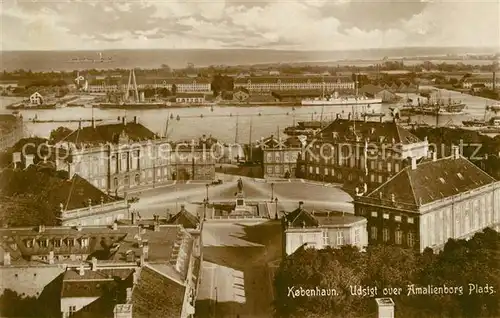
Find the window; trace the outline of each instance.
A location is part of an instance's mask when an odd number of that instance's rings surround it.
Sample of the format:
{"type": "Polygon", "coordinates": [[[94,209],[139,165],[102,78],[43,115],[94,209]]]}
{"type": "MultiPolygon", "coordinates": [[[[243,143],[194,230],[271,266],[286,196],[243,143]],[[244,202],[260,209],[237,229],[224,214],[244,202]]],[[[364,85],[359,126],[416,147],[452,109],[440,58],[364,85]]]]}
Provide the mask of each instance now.
{"type": "Polygon", "coordinates": [[[359,244],[360,240],[360,229],[355,229],[354,234],[354,244],[359,244]]]}
{"type": "Polygon", "coordinates": [[[413,217],[408,217],[407,219],[407,223],[413,224],[414,222],[414,221],[413,217]]]}
{"type": "Polygon", "coordinates": [[[116,189],[119,185],[118,178],[114,178],[114,186],[116,189]]]}
{"type": "Polygon", "coordinates": [[[401,230],[397,230],[395,234],[395,238],[396,244],[401,245],[402,243],[402,232],[401,230]]]}
{"type": "Polygon", "coordinates": [[[267,172],[268,174],[272,174],[273,172],[273,167],[272,166],[268,166],[267,168],[267,172]]]}
{"type": "Polygon", "coordinates": [[[329,232],[325,231],[323,233],[323,245],[328,245],[328,233],[329,232]]]}
{"type": "Polygon", "coordinates": [[[394,169],[396,173],[399,172],[400,166],[399,168],[399,163],[395,163],[394,165],[394,169]]]}
{"type": "Polygon", "coordinates": [[[125,186],[129,186],[129,181],[130,183],[129,178],[128,176],[127,176],[125,176],[124,181],[125,186]]]}
{"type": "Polygon", "coordinates": [[[389,240],[389,230],[386,228],[384,228],[383,231],[383,241],[386,242],[389,240]]]}
{"type": "Polygon", "coordinates": [[[414,241],[414,236],[413,232],[409,232],[407,235],[407,244],[409,247],[413,247],[415,242],[414,241]]]}
{"type": "Polygon", "coordinates": [[[31,240],[26,240],[26,247],[29,248],[33,247],[33,241],[31,240]]]}
{"type": "Polygon", "coordinates": [[[69,247],[73,247],[75,244],[74,239],[68,239],[67,244],[69,247]]]}
{"type": "Polygon", "coordinates": [[[394,219],[396,222],[401,222],[401,216],[395,216],[394,219]]]}
{"type": "Polygon", "coordinates": [[[137,174],[135,176],[135,184],[139,184],[140,182],[140,176],[141,175],[137,174]]]}
{"type": "Polygon", "coordinates": [[[43,239],[39,241],[39,246],[43,248],[46,248],[48,246],[47,242],[48,244],[47,240],[43,240],[43,239]]]}
{"type": "Polygon", "coordinates": [[[377,238],[378,230],[376,226],[372,226],[371,229],[371,238],[374,240],[378,239],[377,238]]]}
{"type": "Polygon", "coordinates": [[[391,162],[387,162],[387,171],[390,172],[392,171],[392,167],[391,162]]]}
{"type": "Polygon", "coordinates": [[[69,306],[69,311],[70,315],[74,314],[76,311],[76,306],[69,306]]]}
{"type": "Polygon", "coordinates": [[[89,243],[88,245],[89,241],[88,238],[82,238],[81,241],[81,247],[84,248],[88,247],[89,243]]]}
{"type": "Polygon", "coordinates": [[[61,247],[61,240],[59,239],[55,239],[53,245],[54,243],[54,247],[58,248],[61,247]]]}
{"type": "Polygon", "coordinates": [[[371,216],[374,217],[378,217],[378,212],[374,211],[372,213],[371,211],[371,216]]]}
{"type": "Polygon", "coordinates": [[[375,175],[374,174],[370,174],[370,180],[371,182],[375,182],[375,175]]]}
{"type": "Polygon", "coordinates": [[[389,219],[389,214],[388,213],[384,213],[383,216],[384,219],[389,219]]]}
{"type": "Polygon", "coordinates": [[[328,175],[328,168],[324,168],[324,175],[328,175]]]}
{"type": "Polygon", "coordinates": [[[337,232],[337,244],[338,246],[343,245],[344,240],[343,233],[344,232],[341,231],[337,232]]]}
{"type": "Polygon", "coordinates": [[[319,168],[320,167],[316,167],[315,171],[316,169],[315,173],[318,174],[320,173],[319,168]]]}

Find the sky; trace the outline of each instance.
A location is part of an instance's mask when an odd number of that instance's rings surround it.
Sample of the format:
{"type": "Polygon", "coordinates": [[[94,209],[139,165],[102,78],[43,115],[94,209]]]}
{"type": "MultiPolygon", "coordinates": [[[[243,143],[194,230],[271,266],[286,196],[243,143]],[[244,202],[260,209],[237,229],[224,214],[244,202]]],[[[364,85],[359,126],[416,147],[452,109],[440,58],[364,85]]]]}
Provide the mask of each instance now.
{"type": "Polygon", "coordinates": [[[229,0],[2,0],[0,6],[1,45],[3,50],[72,50],[141,49],[194,49],[247,48],[301,50],[344,50],[373,48],[418,47],[500,47],[500,0],[458,0],[454,1],[410,0],[284,0],[255,0],[251,1],[229,0]]]}

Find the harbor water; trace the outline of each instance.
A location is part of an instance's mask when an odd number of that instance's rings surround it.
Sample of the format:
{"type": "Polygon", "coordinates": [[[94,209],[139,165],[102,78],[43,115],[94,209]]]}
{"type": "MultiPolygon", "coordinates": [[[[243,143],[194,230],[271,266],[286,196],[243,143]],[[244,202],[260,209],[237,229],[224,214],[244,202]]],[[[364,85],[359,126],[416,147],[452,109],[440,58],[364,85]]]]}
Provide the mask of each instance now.
{"type": "MultiPolygon", "coordinates": [[[[20,110],[25,120],[36,118],[40,120],[73,120],[94,118],[103,120],[100,124],[117,122],[118,117],[126,116],[129,122],[136,116],[139,122],[160,135],[164,135],[168,125],[168,137],[175,140],[199,138],[202,134],[211,135],[223,142],[230,143],[246,143],[281,132],[284,128],[300,121],[319,120],[333,120],[338,112],[344,118],[348,117],[348,110],[333,106],[297,106],[293,107],[257,106],[209,106],[205,107],[165,109],[125,110],[121,109],[104,109],[76,107],[70,107],[46,110],[20,110]]],[[[474,118],[484,118],[485,106],[493,104],[497,101],[446,90],[440,90],[439,95],[444,99],[460,100],[466,103],[465,114],[440,116],[437,120],[438,126],[455,125],[460,125],[463,120],[474,118]]],[[[48,137],[53,129],[63,126],[73,129],[78,128],[78,122],[66,123],[26,123],[27,135],[43,137],[48,137]]],[[[415,122],[436,125],[436,117],[423,115],[413,115],[410,121],[415,122]]],[[[397,105],[384,104],[381,111],[386,114],[384,120],[391,120],[389,108],[397,105]]],[[[88,122],[81,125],[90,125],[88,122]]],[[[380,120],[375,118],[370,120],[380,120]]]]}

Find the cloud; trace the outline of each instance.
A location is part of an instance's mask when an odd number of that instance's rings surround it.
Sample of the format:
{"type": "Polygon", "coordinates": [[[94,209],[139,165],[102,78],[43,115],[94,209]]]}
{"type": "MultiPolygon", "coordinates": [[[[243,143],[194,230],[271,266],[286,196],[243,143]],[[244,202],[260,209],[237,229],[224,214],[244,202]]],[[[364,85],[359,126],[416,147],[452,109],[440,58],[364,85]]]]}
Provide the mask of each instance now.
{"type": "Polygon", "coordinates": [[[450,2],[444,1],[439,2],[398,0],[373,1],[349,0],[253,0],[249,2],[238,0],[159,1],[123,2],[82,0],[65,2],[59,1],[23,1],[5,0],[0,5],[0,16],[2,20],[2,46],[4,50],[110,49],[143,48],[250,48],[320,50],[422,46],[500,46],[499,2],[494,0],[450,2]]]}

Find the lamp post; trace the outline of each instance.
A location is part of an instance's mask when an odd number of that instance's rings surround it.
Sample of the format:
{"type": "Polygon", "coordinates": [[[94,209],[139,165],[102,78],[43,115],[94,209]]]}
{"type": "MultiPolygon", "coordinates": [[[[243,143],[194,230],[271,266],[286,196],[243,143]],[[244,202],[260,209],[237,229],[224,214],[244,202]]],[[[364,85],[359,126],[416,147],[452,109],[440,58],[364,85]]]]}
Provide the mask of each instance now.
{"type": "Polygon", "coordinates": [[[273,201],[274,197],[274,183],[271,183],[271,203],[273,201]]]}
{"type": "Polygon", "coordinates": [[[275,201],[275,219],[278,220],[278,199],[276,196],[275,201]]]}
{"type": "Polygon", "coordinates": [[[206,209],[207,211],[208,200],[206,199],[203,200],[204,205],[203,220],[204,221],[206,221],[206,209]]]}
{"type": "Polygon", "coordinates": [[[206,186],[206,200],[208,204],[209,199],[208,192],[209,184],[204,185],[206,186]]]}
{"type": "Polygon", "coordinates": [[[216,317],[216,308],[218,301],[217,287],[214,287],[215,291],[215,298],[214,313],[214,317],[216,317]]]}

